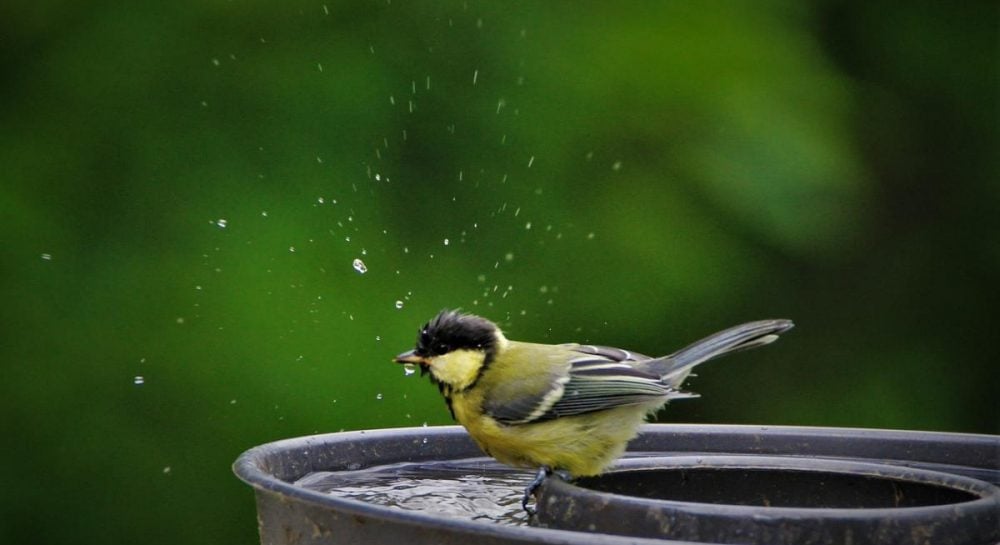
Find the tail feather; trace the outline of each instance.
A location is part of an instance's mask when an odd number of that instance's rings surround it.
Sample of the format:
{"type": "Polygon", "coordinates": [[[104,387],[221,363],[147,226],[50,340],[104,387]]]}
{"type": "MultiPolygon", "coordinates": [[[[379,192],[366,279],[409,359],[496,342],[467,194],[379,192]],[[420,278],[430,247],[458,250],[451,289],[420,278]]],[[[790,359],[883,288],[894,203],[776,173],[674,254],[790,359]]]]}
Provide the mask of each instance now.
{"type": "Polygon", "coordinates": [[[779,335],[793,327],[792,321],[783,319],[774,319],[751,322],[735,326],[704,338],[670,355],[643,362],[644,368],[661,376],[664,383],[678,388],[695,366],[705,362],[728,354],[769,344],[777,339],[779,335]]]}

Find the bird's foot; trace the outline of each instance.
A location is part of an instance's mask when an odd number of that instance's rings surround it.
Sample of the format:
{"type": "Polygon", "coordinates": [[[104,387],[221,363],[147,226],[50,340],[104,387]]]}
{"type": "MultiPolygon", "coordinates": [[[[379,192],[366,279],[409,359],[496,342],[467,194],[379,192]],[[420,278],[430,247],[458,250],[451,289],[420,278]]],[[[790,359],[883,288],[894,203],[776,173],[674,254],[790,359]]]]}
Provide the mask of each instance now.
{"type": "Polygon", "coordinates": [[[526,488],[522,500],[522,507],[529,516],[534,516],[537,512],[536,507],[529,505],[529,501],[534,494],[546,478],[554,475],[564,481],[568,482],[573,479],[571,475],[568,471],[562,470],[554,470],[548,466],[541,466],[535,477],[526,488]]]}
{"type": "Polygon", "coordinates": [[[522,507],[529,516],[533,516],[538,512],[534,506],[529,505],[529,501],[536,491],[547,477],[551,475],[553,471],[549,466],[541,466],[538,471],[535,477],[525,489],[522,501],[522,507]]]}

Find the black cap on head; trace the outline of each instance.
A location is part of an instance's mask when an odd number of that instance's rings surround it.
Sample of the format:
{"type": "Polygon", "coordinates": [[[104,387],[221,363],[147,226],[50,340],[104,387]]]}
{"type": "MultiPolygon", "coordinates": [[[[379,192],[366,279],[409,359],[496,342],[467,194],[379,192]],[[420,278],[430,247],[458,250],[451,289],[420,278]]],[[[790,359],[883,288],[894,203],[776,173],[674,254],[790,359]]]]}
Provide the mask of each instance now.
{"type": "Polygon", "coordinates": [[[453,310],[444,310],[422,327],[417,338],[415,353],[424,357],[438,356],[459,349],[483,350],[489,354],[494,352],[497,340],[496,333],[498,329],[494,323],[481,317],[469,314],[462,314],[453,310]]]}

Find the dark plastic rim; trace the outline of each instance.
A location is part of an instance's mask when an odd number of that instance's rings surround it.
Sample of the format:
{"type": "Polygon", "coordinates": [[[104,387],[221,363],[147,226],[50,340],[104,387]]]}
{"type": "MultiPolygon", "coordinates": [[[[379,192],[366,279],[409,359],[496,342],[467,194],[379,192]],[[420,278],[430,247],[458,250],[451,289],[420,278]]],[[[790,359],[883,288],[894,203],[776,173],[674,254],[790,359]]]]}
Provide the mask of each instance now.
{"type": "Polygon", "coordinates": [[[964,475],[1000,486],[1000,437],[994,435],[859,428],[838,428],[782,426],[659,424],[651,424],[643,428],[644,432],[629,444],[629,452],[647,450],[675,454],[681,453],[704,454],[745,454],[832,458],[916,467],[964,475]],[[663,434],[670,434],[669,446],[661,443],[663,434]]]}

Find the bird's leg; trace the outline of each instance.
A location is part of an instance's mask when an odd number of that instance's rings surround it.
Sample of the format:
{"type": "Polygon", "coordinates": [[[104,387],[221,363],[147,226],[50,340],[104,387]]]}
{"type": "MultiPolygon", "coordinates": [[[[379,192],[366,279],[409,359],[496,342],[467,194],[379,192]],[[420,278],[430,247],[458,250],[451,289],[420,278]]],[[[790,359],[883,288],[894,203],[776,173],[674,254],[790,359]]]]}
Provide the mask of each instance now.
{"type": "Polygon", "coordinates": [[[535,515],[537,511],[536,508],[528,505],[529,501],[535,492],[545,479],[553,473],[553,470],[547,466],[541,466],[535,477],[527,487],[526,487],[522,501],[522,508],[531,516],[535,515]]]}

